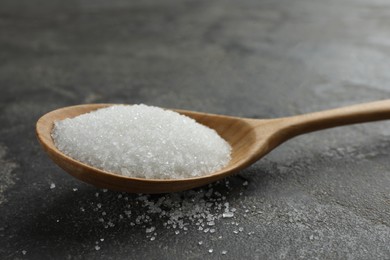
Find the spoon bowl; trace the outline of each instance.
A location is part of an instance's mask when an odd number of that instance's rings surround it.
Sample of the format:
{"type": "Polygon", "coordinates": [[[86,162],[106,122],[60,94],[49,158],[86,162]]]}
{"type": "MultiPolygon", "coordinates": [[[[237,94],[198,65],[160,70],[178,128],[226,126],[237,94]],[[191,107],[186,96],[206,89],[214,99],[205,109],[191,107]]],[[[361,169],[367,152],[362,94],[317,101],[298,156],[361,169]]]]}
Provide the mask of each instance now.
{"type": "Polygon", "coordinates": [[[113,105],[114,104],[90,104],[65,107],[47,113],[38,120],[36,127],[36,133],[39,141],[46,152],[53,161],[71,175],[83,181],[94,185],[98,187],[134,193],[163,193],[180,191],[202,186],[226,177],[250,165],[290,138],[305,133],[332,127],[362,122],[390,119],[390,100],[375,102],[291,117],[272,119],[251,119],[219,115],[182,110],[173,110],[179,113],[192,118],[198,122],[213,129],[232,146],[231,161],[223,169],[211,174],[197,177],[182,179],[149,179],[129,177],[105,171],[78,161],[66,155],[56,148],[51,135],[55,121],[72,118],[82,114],[113,105]]]}

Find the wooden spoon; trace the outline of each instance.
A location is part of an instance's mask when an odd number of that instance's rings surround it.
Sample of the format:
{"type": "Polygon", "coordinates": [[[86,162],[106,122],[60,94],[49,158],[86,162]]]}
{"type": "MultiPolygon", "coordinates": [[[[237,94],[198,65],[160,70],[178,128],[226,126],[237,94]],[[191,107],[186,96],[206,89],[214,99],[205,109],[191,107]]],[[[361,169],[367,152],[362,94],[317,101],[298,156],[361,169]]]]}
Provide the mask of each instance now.
{"type": "Polygon", "coordinates": [[[302,134],[323,129],[350,124],[388,119],[390,119],[390,100],[385,100],[374,102],[290,117],[271,119],[250,119],[180,110],[174,110],[192,118],[204,125],[216,130],[232,147],[232,159],[226,167],[219,171],[205,176],[183,179],[148,179],[127,177],[101,170],[75,160],[64,154],[55,147],[51,135],[54,121],[73,117],[105,107],[113,105],[114,104],[87,104],[61,108],[48,113],[39,119],[36,126],[37,137],[44,149],[56,164],[75,177],[81,180],[99,187],[104,188],[135,193],[161,193],[181,191],[201,186],[216,181],[232,174],[252,164],[271,151],[280,144],[293,137],[302,134]]]}

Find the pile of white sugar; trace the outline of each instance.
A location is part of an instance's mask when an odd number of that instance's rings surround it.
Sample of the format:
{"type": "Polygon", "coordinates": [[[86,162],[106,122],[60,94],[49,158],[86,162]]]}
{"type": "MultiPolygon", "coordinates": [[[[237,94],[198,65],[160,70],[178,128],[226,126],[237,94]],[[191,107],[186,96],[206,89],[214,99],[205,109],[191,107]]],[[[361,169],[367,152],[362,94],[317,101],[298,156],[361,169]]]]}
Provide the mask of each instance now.
{"type": "Polygon", "coordinates": [[[55,122],[52,133],[52,137],[57,148],[64,153],[77,160],[100,169],[114,173],[132,177],[163,179],[173,179],[186,178],[210,174],[226,166],[230,160],[231,146],[213,130],[201,124],[190,118],[168,110],[141,104],[139,105],[117,105],[101,109],[69,119],[55,122]]]}

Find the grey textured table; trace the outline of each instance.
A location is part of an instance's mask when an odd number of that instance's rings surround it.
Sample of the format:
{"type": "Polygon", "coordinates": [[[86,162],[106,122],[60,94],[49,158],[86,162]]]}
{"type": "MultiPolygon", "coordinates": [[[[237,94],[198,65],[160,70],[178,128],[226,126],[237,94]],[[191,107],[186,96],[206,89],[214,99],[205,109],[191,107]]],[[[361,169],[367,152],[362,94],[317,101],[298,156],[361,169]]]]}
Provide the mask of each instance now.
{"type": "Polygon", "coordinates": [[[214,186],[237,211],[233,219],[219,219],[215,225],[215,233],[205,233],[190,225],[188,231],[177,234],[163,227],[158,216],[151,220],[158,234],[153,242],[145,234],[145,226],[129,226],[129,221],[117,219],[129,203],[134,212],[141,214],[144,209],[135,203],[137,196],[101,190],[73,179],[51,162],[38,145],[34,131],[35,122],[44,113],[59,107],[83,103],[144,103],[152,105],[258,118],[286,116],[390,97],[390,3],[386,0],[329,0],[157,1],[94,0],[70,1],[48,0],[30,1],[1,0],[0,8],[0,258],[58,259],[195,259],[210,258],[233,259],[292,259],[296,258],[345,259],[390,259],[390,122],[381,122],[343,127],[310,134],[291,140],[251,167],[228,179],[231,188],[225,188],[226,181],[214,186]],[[102,212],[95,207],[99,202],[113,222],[108,228],[98,221],[102,212]],[[243,228],[243,232],[237,232],[235,225],[243,228]],[[117,196],[127,196],[127,203],[117,196]]]}

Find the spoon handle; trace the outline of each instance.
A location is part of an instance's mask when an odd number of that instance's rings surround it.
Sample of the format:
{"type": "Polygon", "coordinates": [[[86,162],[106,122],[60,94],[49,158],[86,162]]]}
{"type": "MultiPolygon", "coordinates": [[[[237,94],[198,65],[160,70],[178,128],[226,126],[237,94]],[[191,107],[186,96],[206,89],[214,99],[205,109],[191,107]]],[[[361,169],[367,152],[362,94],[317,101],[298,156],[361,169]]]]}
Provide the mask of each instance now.
{"type": "Polygon", "coordinates": [[[289,117],[280,119],[285,123],[283,128],[285,137],[290,138],[302,134],[319,130],[340,126],[359,123],[383,120],[390,119],[390,99],[379,101],[355,105],[312,113],[289,117]]]}

